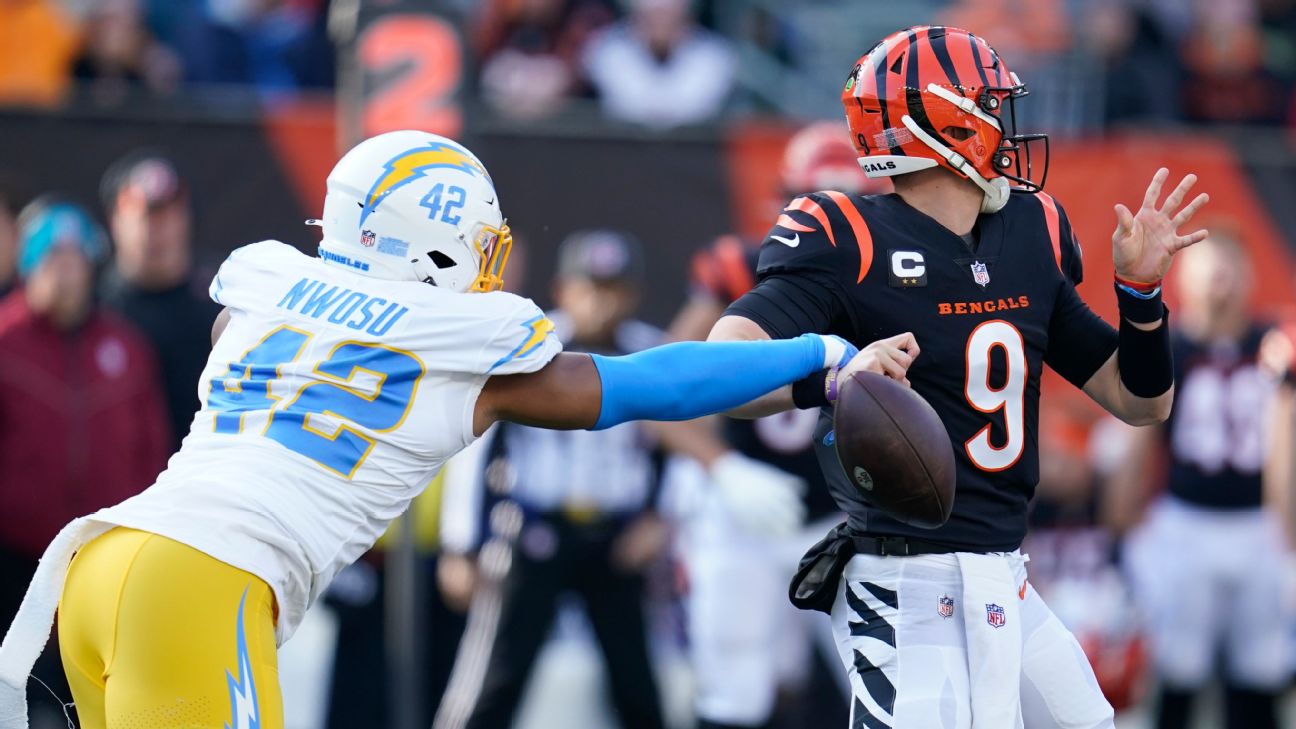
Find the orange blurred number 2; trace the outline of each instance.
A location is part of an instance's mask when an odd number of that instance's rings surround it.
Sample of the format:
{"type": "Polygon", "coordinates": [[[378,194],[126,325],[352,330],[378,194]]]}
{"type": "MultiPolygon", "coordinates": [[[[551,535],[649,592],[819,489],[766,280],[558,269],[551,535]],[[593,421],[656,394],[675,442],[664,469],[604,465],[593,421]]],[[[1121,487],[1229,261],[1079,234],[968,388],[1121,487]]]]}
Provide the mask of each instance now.
{"type": "Polygon", "coordinates": [[[460,86],[463,69],[462,42],[454,27],[442,18],[430,15],[394,14],[375,21],[362,31],[358,45],[358,57],[366,78],[379,79],[378,84],[367,92],[363,121],[365,137],[400,129],[417,129],[454,137],[458,136],[462,127],[462,110],[453,95],[460,86]]]}

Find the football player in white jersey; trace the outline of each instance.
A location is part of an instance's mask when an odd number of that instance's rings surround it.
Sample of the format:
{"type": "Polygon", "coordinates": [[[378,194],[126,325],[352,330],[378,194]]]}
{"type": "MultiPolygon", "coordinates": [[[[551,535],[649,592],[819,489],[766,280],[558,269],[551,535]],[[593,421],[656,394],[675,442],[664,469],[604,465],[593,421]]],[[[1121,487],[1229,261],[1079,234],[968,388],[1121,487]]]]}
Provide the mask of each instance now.
{"type": "Polygon", "coordinates": [[[633,419],[687,419],[726,410],[770,392],[791,408],[790,383],[829,367],[881,370],[878,360],[909,356],[872,344],[861,357],[843,339],[814,335],[774,343],[674,344],[619,358],[563,353],[550,323],[533,302],[498,290],[511,242],[491,179],[478,159],[456,142],[426,133],[403,130],[366,140],[341,159],[328,179],[318,258],[271,240],[233,252],[211,284],[211,297],[226,307],[213,331],[214,347],[197,389],[203,403],[181,448],[149,491],[72,523],[52,543],[0,650],[0,729],[26,726],[24,689],[32,663],[47,641],[55,609],[59,611],[59,642],[82,726],[90,729],[193,727],[278,729],[283,726],[275,653],[338,571],[366,551],[447,460],[499,419],[558,428],[602,428],[633,419]]]}

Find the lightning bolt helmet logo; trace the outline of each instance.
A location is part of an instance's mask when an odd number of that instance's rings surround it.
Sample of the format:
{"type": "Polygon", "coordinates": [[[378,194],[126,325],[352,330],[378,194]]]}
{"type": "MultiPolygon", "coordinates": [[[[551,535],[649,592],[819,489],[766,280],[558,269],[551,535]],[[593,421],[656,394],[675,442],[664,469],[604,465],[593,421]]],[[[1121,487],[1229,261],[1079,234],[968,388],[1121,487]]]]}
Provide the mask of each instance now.
{"type": "Polygon", "coordinates": [[[373,184],[365,196],[358,225],[362,228],[369,215],[374,212],[391,193],[409,183],[425,176],[429,170],[440,168],[458,169],[471,175],[479,175],[493,185],[489,175],[479,161],[465,150],[454,145],[441,142],[432,142],[427,145],[407,150],[399,154],[384,164],[384,171],[373,184]]]}

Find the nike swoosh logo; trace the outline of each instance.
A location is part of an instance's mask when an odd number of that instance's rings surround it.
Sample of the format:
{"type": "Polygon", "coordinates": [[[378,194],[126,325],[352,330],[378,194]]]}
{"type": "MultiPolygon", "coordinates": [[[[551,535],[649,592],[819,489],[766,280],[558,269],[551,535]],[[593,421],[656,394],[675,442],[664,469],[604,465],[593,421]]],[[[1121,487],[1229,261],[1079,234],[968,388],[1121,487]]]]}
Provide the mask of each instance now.
{"type": "Polygon", "coordinates": [[[799,232],[790,238],[787,238],[775,235],[771,235],[771,238],[792,248],[796,248],[799,244],[799,232]]]}
{"type": "Polygon", "coordinates": [[[1018,592],[1019,596],[1019,599],[1024,600],[1027,592],[1028,580],[1024,580],[1018,592]]]}

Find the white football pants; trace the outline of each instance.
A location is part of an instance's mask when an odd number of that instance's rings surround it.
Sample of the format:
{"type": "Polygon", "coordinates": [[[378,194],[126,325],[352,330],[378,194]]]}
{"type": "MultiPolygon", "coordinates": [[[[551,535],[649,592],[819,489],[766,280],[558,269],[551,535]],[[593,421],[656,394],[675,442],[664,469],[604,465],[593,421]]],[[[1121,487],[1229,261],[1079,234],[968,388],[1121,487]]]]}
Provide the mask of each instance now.
{"type": "Polygon", "coordinates": [[[1027,582],[1024,557],[1018,553],[981,555],[963,553],[898,557],[856,555],[846,567],[831,617],[838,650],[853,687],[851,729],[1111,729],[1114,712],[1103,696],[1080,645],[1027,582]]]}

